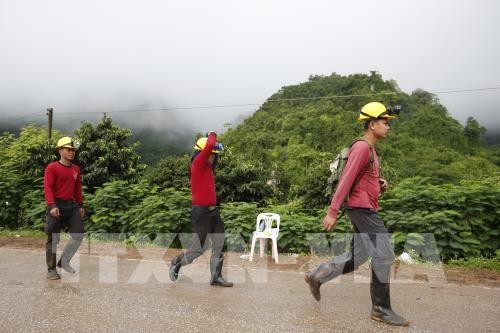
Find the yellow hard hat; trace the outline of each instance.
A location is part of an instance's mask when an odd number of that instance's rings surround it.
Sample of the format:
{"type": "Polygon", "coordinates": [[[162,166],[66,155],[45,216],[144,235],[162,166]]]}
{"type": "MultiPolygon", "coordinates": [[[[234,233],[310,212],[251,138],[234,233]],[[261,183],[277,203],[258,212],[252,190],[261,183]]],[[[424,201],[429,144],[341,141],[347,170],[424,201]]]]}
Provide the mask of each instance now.
{"type": "Polygon", "coordinates": [[[65,148],[76,149],[79,147],[79,143],[74,141],[73,140],[71,137],[63,137],[59,139],[56,146],[56,149],[65,148]]]}
{"type": "MultiPolygon", "coordinates": [[[[195,146],[194,147],[195,150],[200,151],[206,146],[206,143],[208,139],[207,137],[203,137],[198,139],[195,146]]],[[[223,147],[222,143],[216,143],[213,148],[212,153],[218,154],[223,152],[224,147],[223,147]]]]}
{"type": "Polygon", "coordinates": [[[392,110],[387,110],[385,106],[381,103],[377,102],[371,102],[362,107],[358,119],[358,121],[362,121],[372,119],[377,119],[384,118],[391,119],[395,118],[395,117],[391,111],[392,110]]]}

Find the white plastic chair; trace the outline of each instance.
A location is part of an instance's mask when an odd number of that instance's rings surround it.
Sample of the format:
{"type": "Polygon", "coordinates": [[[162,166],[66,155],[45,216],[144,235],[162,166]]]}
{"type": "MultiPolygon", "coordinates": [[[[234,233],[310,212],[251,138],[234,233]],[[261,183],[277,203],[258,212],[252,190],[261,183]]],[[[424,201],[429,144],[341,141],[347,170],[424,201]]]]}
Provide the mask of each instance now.
{"type": "Polygon", "coordinates": [[[253,232],[252,243],[249,261],[252,261],[255,247],[255,243],[257,239],[260,239],[260,257],[263,257],[267,239],[272,239],[272,255],[274,258],[276,263],[279,263],[278,257],[277,240],[279,234],[280,220],[280,215],[273,213],[262,213],[258,215],[256,221],[256,230],[253,232]]]}

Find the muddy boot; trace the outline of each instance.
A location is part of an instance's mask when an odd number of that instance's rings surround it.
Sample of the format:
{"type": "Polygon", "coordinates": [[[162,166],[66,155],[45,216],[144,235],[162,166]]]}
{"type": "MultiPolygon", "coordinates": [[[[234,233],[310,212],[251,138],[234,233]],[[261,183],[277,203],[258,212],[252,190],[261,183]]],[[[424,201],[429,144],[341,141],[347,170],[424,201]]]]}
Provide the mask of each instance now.
{"type": "Polygon", "coordinates": [[[409,321],[394,312],[391,307],[390,294],[390,285],[389,283],[390,267],[389,267],[386,274],[385,268],[380,270],[379,275],[383,275],[383,277],[377,276],[372,267],[372,280],[370,288],[372,300],[372,304],[371,319],[391,325],[400,326],[409,326],[409,321]]]}
{"type": "Polygon", "coordinates": [[[56,253],[52,253],[51,249],[47,249],[46,252],[46,261],[48,269],[47,275],[47,279],[51,280],[55,280],[60,279],[60,276],[57,271],[56,266],[56,253]]]}
{"type": "Polygon", "coordinates": [[[171,265],[169,271],[169,276],[172,282],[176,281],[178,278],[179,272],[182,265],[182,261],[184,257],[184,254],[181,254],[173,259],[172,258],[171,265]]]}
{"type": "Polygon", "coordinates": [[[69,263],[81,244],[81,240],[78,240],[71,238],[68,242],[63,251],[61,255],[61,257],[56,266],[62,268],[66,271],[73,274],[77,272],[76,271],[73,267],[71,267],[69,263]]]}
{"type": "Polygon", "coordinates": [[[233,287],[233,283],[225,281],[221,274],[223,263],[224,260],[222,254],[221,257],[217,258],[211,258],[210,267],[211,273],[211,277],[210,284],[215,286],[228,287],[233,287]]]}
{"type": "Polygon", "coordinates": [[[354,262],[351,254],[349,253],[336,257],[331,261],[322,264],[312,271],[305,274],[304,278],[306,282],[309,286],[311,293],[316,300],[320,301],[321,297],[320,292],[320,286],[324,283],[332,279],[345,273],[352,272],[354,269],[354,262]]]}

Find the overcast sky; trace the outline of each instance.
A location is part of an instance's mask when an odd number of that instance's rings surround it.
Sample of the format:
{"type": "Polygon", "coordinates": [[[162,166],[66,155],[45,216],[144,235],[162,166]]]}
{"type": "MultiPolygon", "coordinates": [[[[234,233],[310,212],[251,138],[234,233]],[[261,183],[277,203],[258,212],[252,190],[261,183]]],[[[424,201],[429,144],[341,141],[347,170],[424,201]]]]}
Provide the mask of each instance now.
{"type": "MultiPolygon", "coordinates": [[[[317,75],[365,73],[375,69],[386,79],[395,79],[403,91],[409,93],[418,88],[430,91],[500,87],[500,0],[365,1],[221,0],[187,1],[153,0],[90,0],[80,1],[58,0],[0,0],[0,118],[30,114],[45,120],[45,109],[51,105],[55,110],[55,126],[64,119],[78,123],[89,114],[62,115],[62,113],[95,111],[245,104],[256,104],[242,107],[185,109],[176,111],[136,113],[137,122],[163,129],[188,125],[195,130],[222,129],[225,122],[234,123],[257,109],[259,104],[282,87],[306,81],[311,74],[317,75]]],[[[468,116],[473,116],[489,129],[500,129],[499,111],[500,89],[437,95],[451,114],[463,123],[468,116]]]]}

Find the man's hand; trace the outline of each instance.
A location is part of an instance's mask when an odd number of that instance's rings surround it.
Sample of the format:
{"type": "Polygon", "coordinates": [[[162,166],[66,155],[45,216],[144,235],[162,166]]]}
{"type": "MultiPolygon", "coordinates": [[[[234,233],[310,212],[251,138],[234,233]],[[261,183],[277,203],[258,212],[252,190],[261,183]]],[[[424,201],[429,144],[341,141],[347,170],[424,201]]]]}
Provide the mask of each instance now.
{"type": "Polygon", "coordinates": [[[51,208],[49,212],[51,216],[55,218],[59,218],[60,216],[60,212],[58,207],[53,207],[55,208],[51,208]]]}
{"type": "Polygon", "coordinates": [[[379,178],[380,187],[382,192],[385,192],[387,190],[388,186],[388,184],[387,180],[383,179],[384,178],[379,178]]]}
{"type": "Polygon", "coordinates": [[[328,232],[334,229],[337,223],[337,217],[332,217],[327,214],[324,218],[323,222],[324,228],[328,232]]]}
{"type": "Polygon", "coordinates": [[[81,208],[80,206],[79,211],[81,218],[84,218],[85,214],[85,210],[82,206],[81,208]]]}

